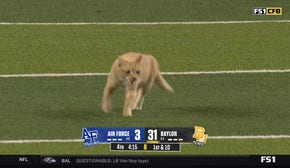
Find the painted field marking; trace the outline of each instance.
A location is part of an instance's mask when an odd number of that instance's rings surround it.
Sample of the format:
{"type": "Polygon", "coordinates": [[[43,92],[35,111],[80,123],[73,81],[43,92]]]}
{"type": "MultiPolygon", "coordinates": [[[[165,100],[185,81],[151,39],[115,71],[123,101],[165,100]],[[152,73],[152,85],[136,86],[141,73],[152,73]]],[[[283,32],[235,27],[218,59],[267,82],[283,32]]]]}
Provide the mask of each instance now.
{"type": "MultiPolygon", "coordinates": [[[[85,140],[79,139],[42,139],[36,140],[37,139],[33,140],[0,140],[0,144],[15,144],[32,143],[63,143],[78,142],[82,142],[85,140]]],[[[208,139],[214,139],[218,140],[227,139],[234,139],[238,140],[245,139],[281,139],[290,138],[290,135],[251,135],[247,136],[209,136],[208,139]]]]}
{"type": "Polygon", "coordinates": [[[0,22],[0,25],[193,25],[212,24],[236,24],[255,23],[286,23],[290,22],[290,20],[255,20],[251,21],[198,21],[178,22],[66,22],[68,23],[62,22],[56,22],[52,23],[46,22],[48,23],[42,22],[44,23],[38,22],[39,23],[35,22],[36,23],[30,22],[32,23],[26,22],[0,22]]]}
{"type": "Polygon", "coordinates": [[[275,139],[290,138],[290,135],[250,135],[248,136],[208,136],[208,139],[238,139],[236,140],[243,139],[275,139]]]}
{"type": "Polygon", "coordinates": [[[78,142],[83,142],[83,140],[81,139],[37,139],[33,140],[0,140],[0,144],[16,144],[31,143],[63,143],[78,142]]]}
{"type": "MultiPolygon", "coordinates": [[[[161,72],[161,74],[166,75],[190,75],[209,74],[248,74],[267,73],[289,73],[290,71],[290,69],[278,70],[267,70],[263,69],[265,70],[242,70],[222,71],[199,71],[179,72],[161,72]]],[[[88,76],[106,76],[110,73],[44,73],[42,74],[0,74],[0,78],[25,78],[44,77],[69,77],[88,76]]]]}

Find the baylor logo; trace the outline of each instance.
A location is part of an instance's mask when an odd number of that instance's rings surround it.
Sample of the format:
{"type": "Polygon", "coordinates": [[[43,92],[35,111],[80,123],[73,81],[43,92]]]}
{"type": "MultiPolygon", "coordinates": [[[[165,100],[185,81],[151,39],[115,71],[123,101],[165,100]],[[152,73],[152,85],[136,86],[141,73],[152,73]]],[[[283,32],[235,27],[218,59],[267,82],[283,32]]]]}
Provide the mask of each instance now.
{"type": "Polygon", "coordinates": [[[197,145],[203,146],[205,143],[206,145],[206,143],[208,136],[209,135],[205,134],[205,128],[199,126],[195,126],[195,130],[193,136],[194,139],[195,137],[197,145]]]}

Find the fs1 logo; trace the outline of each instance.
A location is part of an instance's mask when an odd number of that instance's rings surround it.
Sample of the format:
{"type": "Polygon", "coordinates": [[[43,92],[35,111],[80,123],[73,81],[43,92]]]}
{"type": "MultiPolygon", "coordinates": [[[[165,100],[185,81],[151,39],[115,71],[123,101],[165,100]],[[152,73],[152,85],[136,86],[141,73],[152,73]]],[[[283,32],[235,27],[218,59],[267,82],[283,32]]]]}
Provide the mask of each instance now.
{"type": "Polygon", "coordinates": [[[266,13],[266,8],[262,8],[258,7],[257,8],[253,8],[253,14],[256,15],[265,15],[266,13]]]}
{"type": "Polygon", "coordinates": [[[276,157],[274,156],[261,156],[261,163],[276,163],[276,157]]]}
{"type": "Polygon", "coordinates": [[[282,15],[282,8],[280,7],[257,7],[253,8],[253,15],[282,15]]]}

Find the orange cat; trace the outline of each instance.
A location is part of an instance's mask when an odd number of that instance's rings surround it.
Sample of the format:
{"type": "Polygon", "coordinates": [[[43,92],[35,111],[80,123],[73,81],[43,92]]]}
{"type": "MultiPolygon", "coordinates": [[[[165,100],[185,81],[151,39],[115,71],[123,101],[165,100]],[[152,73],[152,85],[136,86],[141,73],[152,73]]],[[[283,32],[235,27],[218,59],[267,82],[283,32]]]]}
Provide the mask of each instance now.
{"type": "Polygon", "coordinates": [[[141,110],[143,104],[144,98],[150,90],[154,83],[162,89],[169,92],[175,92],[172,88],[165,80],[160,73],[158,63],[156,59],[152,56],[139,53],[126,53],[115,60],[111,68],[110,74],[109,74],[106,85],[104,89],[103,96],[102,108],[104,112],[109,112],[111,109],[111,102],[112,96],[116,88],[123,86],[126,90],[125,101],[123,109],[123,116],[132,116],[132,109],[141,110]]]}

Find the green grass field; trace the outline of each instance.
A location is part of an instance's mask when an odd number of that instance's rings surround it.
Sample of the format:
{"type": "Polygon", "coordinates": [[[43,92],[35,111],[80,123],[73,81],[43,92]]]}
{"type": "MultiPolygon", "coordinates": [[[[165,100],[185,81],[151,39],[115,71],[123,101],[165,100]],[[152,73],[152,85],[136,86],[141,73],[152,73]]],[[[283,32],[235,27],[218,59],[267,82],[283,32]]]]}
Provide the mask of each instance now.
{"type": "MultiPolygon", "coordinates": [[[[166,93],[155,87],[145,101],[143,111],[133,111],[133,118],[123,118],[121,112],[123,103],[124,91],[119,89],[114,98],[114,107],[112,112],[108,114],[103,113],[100,108],[102,92],[107,76],[12,78],[0,78],[0,140],[41,139],[76,139],[81,137],[82,128],[91,126],[99,127],[192,127],[196,125],[205,126],[208,136],[253,135],[289,135],[290,102],[290,73],[266,73],[264,74],[223,74],[201,75],[165,75],[166,79],[176,91],[173,95],[166,93]]],[[[159,62],[162,71],[167,72],[237,70],[266,69],[290,69],[290,38],[290,23],[268,23],[231,24],[175,25],[0,25],[0,74],[68,73],[101,72],[108,72],[112,62],[117,56],[128,51],[142,52],[155,55],[159,62]]],[[[191,21],[262,20],[289,19],[287,12],[290,3],[283,1],[268,1],[264,3],[256,1],[221,0],[185,1],[133,1],[129,0],[119,1],[58,1],[51,3],[44,1],[5,1],[0,1],[0,22],[117,22],[191,21]],[[251,9],[257,6],[283,6],[283,16],[252,16],[251,9]],[[136,15],[132,15],[133,11],[138,11],[136,15]],[[146,10],[136,10],[141,8],[146,10]]],[[[205,147],[200,147],[193,145],[183,145],[181,153],[169,153],[167,154],[290,154],[290,138],[279,139],[255,139],[223,140],[209,139],[205,147]]],[[[48,143],[4,144],[0,143],[0,154],[143,154],[153,154],[147,153],[110,152],[108,144],[85,148],[83,143],[48,143]]]]}
{"type": "Polygon", "coordinates": [[[150,25],[146,26],[142,25],[95,25],[73,26],[37,26],[33,25],[19,26],[8,25],[0,27],[0,38],[5,40],[0,40],[1,51],[0,70],[0,74],[31,73],[43,73],[104,72],[108,72],[113,61],[119,55],[129,51],[142,52],[155,55],[159,61],[162,71],[190,71],[213,70],[261,69],[288,69],[290,64],[289,47],[290,39],[285,37],[290,36],[290,23],[254,23],[250,24],[231,24],[227,25],[221,24],[197,25],[150,25]]]}
{"type": "Polygon", "coordinates": [[[256,20],[289,19],[288,11],[290,9],[288,1],[282,0],[269,0],[267,1],[251,0],[184,0],[180,1],[176,0],[103,0],[84,0],[80,1],[76,0],[52,0],[48,1],[44,0],[1,0],[0,5],[0,20],[3,22],[131,22],[164,21],[208,21],[241,20],[256,20]],[[252,16],[252,7],[282,7],[284,12],[282,16],[252,16]]]}
{"type": "Polygon", "coordinates": [[[250,140],[209,140],[205,147],[201,147],[197,146],[188,144],[182,145],[181,152],[120,152],[111,152],[109,145],[101,145],[85,148],[82,143],[44,143],[24,144],[0,145],[0,150],[1,154],[29,154],[52,155],[69,155],[73,154],[86,155],[152,155],[205,155],[247,155],[251,154],[262,155],[284,155],[289,154],[289,148],[286,147],[290,145],[290,140],[284,139],[280,140],[280,139],[254,139],[250,140]]]}

